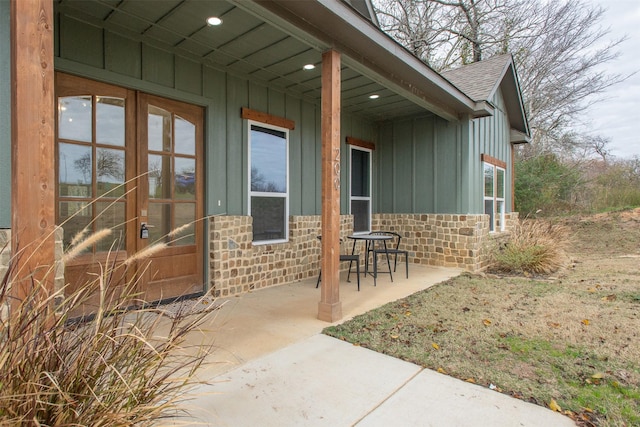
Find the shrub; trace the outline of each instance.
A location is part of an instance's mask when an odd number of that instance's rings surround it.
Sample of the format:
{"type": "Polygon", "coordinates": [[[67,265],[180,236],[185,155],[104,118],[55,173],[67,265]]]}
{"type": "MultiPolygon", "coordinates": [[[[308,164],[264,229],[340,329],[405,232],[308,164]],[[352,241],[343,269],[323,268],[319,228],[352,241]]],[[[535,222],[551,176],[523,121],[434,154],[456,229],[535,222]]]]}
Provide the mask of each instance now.
{"type": "Polygon", "coordinates": [[[578,170],[563,162],[555,155],[549,154],[515,162],[515,201],[516,209],[521,215],[529,217],[535,216],[537,212],[541,212],[545,215],[549,215],[571,211],[574,207],[575,202],[572,197],[576,190],[582,186],[582,179],[578,170]]]}
{"type": "Polygon", "coordinates": [[[512,231],[507,241],[497,244],[491,251],[490,270],[512,273],[547,274],[557,271],[563,264],[565,259],[565,250],[568,232],[565,226],[540,220],[524,219],[517,224],[512,231]]]}
{"type": "Polygon", "coordinates": [[[107,263],[103,272],[89,285],[70,295],[65,295],[64,289],[52,293],[31,277],[30,292],[19,300],[11,295],[11,288],[18,285],[12,277],[11,264],[0,285],[0,373],[0,425],[58,425],[109,426],[151,425],[158,418],[177,415],[178,404],[184,400],[183,393],[195,384],[194,373],[202,364],[209,348],[186,349],[185,342],[186,335],[198,329],[207,313],[190,314],[183,311],[169,319],[159,307],[147,306],[137,299],[132,282],[112,293],[109,279],[122,273],[113,270],[129,268],[125,264],[107,263]],[[97,311],[90,319],[75,323],[70,317],[97,292],[100,298],[97,311]]]}

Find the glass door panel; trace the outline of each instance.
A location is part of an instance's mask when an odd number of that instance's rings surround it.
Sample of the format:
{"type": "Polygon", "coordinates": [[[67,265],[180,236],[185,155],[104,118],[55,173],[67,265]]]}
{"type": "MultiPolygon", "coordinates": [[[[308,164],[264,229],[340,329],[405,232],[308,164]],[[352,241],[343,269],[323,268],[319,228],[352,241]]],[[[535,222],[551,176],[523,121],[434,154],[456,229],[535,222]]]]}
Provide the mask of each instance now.
{"type": "Polygon", "coordinates": [[[150,154],[148,157],[148,187],[148,194],[151,199],[171,199],[171,178],[172,174],[171,167],[171,157],[167,155],[150,154]]]}
{"type": "Polygon", "coordinates": [[[151,225],[149,231],[149,240],[151,243],[162,242],[168,243],[170,241],[171,223],[171,203],[149,203],[149,224],[151,225]]]}
{"type": "Polygon", "coordinates": [[[162,300],[200,292],[204,289],[203,278],[203,241],[202,212],[202,123],[203,117],[201,108],[141,93],[139,109],[144,126],[140,131],[140,154],[144,160],[140,175],[145,175],[139,204],[141,221],[148,227],[149,238],[139,240],[140,248],[162,242],[164,248],[151,258],[145,283],[144,295],[146,300],[162,300]]]}
{"type": "MultiPolygon", "coordinates": [[[[111,224],[115,219],[100,217],[113,214],[100,206],[119,203],[123,213],[126,209],[125,190],[126,174],[126,156],[124,144],[125,116],[125,99],[121,97],[103,96],[99,92],[85,95],[58,97],[57,191],[59,204],[58,222],[63,228],[63,241],[67,249],[77,232],[83,232],[88,236],[111,224]],[[79,211],[69,210],[78,202],[85,208],[79,211]]],[[[111,238],[94,245],[92,252],[108,251],[115,247],[124,249],[123,243],[126,230],[121,226],[117,238],[113,233],[111,238]],[[114,239],[119,239],[120,243],[116,244],[114,239]]],[[[125,221],[125,217],[122,212],[116,222],[122,225],[125,221]]]]}

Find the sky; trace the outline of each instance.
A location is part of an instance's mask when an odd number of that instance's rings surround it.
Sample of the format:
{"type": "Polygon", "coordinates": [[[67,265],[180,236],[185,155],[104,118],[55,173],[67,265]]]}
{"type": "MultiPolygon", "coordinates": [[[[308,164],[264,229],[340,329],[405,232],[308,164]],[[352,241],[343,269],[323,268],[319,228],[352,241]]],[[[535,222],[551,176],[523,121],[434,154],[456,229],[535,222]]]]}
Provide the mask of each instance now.
{"type": "Polygon", "coordinates": [[[611,87],[603,94],[604,100],[593,105],[586,114],[585,127],[577,130],[582,131],[594,136],[601,136],[610,140],[608,147],[610,154],[618,158],[632,158],[636,156],[640,157],[640,0],[590,0],[606,9],[602,22],[602,26],[610,29],[609,38],[616,39],[626,35],[628,39],[619,46],[620,57],[606,65],[606,71],[627,75],[637,71],[635,75],[624,81],[611,87]]]}

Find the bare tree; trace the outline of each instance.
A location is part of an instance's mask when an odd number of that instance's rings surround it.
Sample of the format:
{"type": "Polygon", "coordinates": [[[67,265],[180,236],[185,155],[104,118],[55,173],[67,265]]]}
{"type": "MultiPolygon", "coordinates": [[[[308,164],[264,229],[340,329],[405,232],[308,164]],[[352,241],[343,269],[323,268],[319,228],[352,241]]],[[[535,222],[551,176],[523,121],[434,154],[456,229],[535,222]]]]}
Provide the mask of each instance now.
{"type": "Polygon", "coordinates": [[[374,0],[382,27],[400,42],[438,71],[452,68],[503,53],[513,53],[536,151],[555,151],[567,149],[565,134],[587,108],[599,99],[604,90],[628,77],[602,71],[601,66],[618,57],[616,47],[626,39],[608,40],[608,30],[600,25],[604,12],[602,8],[582,0],[573,0],[544,2],[527,0],[374,0]],[[421,49],[415,49],[418,41],[421,49]]]}

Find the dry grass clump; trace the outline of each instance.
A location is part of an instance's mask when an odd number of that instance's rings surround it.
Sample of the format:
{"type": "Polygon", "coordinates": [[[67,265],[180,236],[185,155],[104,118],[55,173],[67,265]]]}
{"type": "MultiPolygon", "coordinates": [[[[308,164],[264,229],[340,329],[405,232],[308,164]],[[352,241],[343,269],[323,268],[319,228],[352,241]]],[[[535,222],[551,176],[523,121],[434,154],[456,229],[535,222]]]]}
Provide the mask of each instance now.
{"type": "Polygon", "coordinates": [[[563,266],[566,258],[565,251],[568,235],[568,228],[563,225],[541,220],[524,219],[520,221],[512,231],[508,240],[494,247],[491,252],[490,270],[512,273],[545,274],[553,273],[563,266]]]}
{"type": "Polygon", "coordinates": [[[134,283],[119,287],[115,293],[111,285],[112,277],[123,275],[113,270],[128,268],[113,262],[91,284],[70,295],[65,295],[65,289],[52,293],[32,278],[29,292],[20,300],[11,294],[13,283],[11,267],[0,283],[0,302],[4,315],[0,317],[0,425],[50,425],[115,426],[148,425],[162,417],[175,416],[186,391],[195,384],[194,373],[202,364],[209,348],[201,347],[193,351],[185,351],[185,336],[202,325],[206,312],[187,316],[185,312],[169,319],[156,307],[146,307],[136,296],[134,283]],[[97,311],[88,321],[75,322],[69,316],[97,294],[100,300],[97,311]]]}

